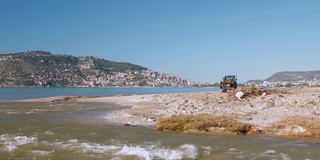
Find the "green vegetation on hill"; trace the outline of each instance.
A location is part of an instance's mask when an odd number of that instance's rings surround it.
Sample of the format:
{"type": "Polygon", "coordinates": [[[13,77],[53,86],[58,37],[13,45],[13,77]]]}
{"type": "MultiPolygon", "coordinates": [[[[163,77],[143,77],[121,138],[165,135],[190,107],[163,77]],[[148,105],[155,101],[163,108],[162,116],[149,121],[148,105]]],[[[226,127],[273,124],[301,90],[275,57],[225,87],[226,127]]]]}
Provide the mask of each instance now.
{"type": "Polygon", "coordinates": [[[50,52],[38,51],[28,51],[26,52],[8,54],[0,54],[0,86],[8,87],[17,86],[149,86],[162,87],[166,86],[177,87],[182,87],[191,86],[194,84],[175,76],[153,71],[141,66],[123,62],[113,62],[94,56],[89,56],[77,57],[69,55],[61,55],[51,54],[50,52]]]}
{"type": "Polygon", "coordinates": [[[0,85],[3,86],[71,86],[87,85],[90,78],[98,75],[102,76],[111,75],[116,72],[135,71],[140,71],[145,70],[148,68],[128,63],[118,62],[114,62],[91,56],[85,57],[76,57],[69,55],[56,55],[49,52],[41,51],[29,51],[25,52],[6,54],[0,54],[0,85]]]}
{"type": "Polygon", "coordinates": [[[119,62],[114,62],[102,59],[96,58],[95,59],[94,57],[93,62],[95,69],[103,71],[106,73],[117,72],[124,72],[128,70],[146,70],[147,68],[137,65],[129,64],[131,63],[119,62]]]}

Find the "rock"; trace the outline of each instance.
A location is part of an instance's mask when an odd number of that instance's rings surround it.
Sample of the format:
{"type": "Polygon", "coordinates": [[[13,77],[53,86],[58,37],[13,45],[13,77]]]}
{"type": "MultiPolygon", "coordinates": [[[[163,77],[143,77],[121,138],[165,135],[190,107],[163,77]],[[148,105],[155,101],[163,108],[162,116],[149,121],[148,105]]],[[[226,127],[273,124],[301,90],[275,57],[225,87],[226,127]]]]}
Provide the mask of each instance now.
{"type": "Polygon", "coordinates": [[[218,101],[218,105],[219,104],[225,103],[225,101],[218,101]]]}
{"type": "Polygon", "coordinates": [[[134,125],[133,122],[130,122],[126,123],[122,126],[133,127],[137,127],[137,125],[134,125]]]}
{"type": "Polygon", "coordinates": [[[224,132],[226,129],[227,128],[221,127],[210,127],[208,130],[209,132],[220,133],[224,132]]]}
{"type": "Polygon", "coordinates": [[[294,101],[293,99],[292,104],[297,104],[298,103],[295,99],[294,101]]]}
{"type": "Polygon", "coordinates": [[[294,125],[290,125],[292,126],[288,126],[283,129],[279,130],[276,134],[276,135],[287,136],[297,136],[308,137],[312,137],[313,135],[310,131],[309,129],[304,128],[300,126],[294,125]]]}
{"type": "Polygon", "coordinates": [[[184,131],[183,132],[183,133],[187,133],[191,134],[203,132],[195,129],[189,129],[184,131]]]}
{"type": "Polygon", "coordinates": [[[155,120],[155,118],[147,118],[147,121],[150,122],[154,122],[155,120]]]}
{"type": "Polygon", "coordinates": [[[274,107],[275,105],[275,101],[271,98],[269,98],[266,105],[268,107],[274,107]]]}
{"type": "Polygon", "coordinates": [[[250,129],[247,133],[247,135],[254,135],[265,134],[266,132],[260,128],[254,127],[250,129]]]}

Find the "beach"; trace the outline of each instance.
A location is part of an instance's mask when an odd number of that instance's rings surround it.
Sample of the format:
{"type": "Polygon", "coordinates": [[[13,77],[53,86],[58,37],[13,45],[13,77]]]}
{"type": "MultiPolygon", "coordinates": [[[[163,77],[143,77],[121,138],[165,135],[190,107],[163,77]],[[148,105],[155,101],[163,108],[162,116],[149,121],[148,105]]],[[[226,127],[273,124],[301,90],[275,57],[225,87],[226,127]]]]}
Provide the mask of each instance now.
{"type": "MultiPolygon", "coordinates": [[[[129,159],[258,159],[317,159],[319,155],[319,114],[318,109],[320,88],[284,88],[272,89],[250,88],[238,88],[235,92],[223,93],[216,90],[212,91],[151,94],[127,94],[127,89],[123,89],[121,94],[115,94],[111,96],[105,96],[97,94],[72,96],[42,96],[50,98],[23,99],[3,102],[0,105],[0,159],[129,159]]],[[[65,93],[63,88],[54,90],[61,95],[65,93]]],[[[27,93],[39,90],[30,88],[27,93]]],[[[76,91],[79,89],[70,89],[76,91]]]]}
{"type": "MultiPolygon", "coordinates": [[[[22,101],[45,102],[83,102],[110,103],[119,106],[126,107],[109,113],[104,116],[107,121],[122,125],[131,126],[137,126],[154,128],[161,119],[183,115],[209,115],[213,117],[222,117],[246,124],[250,125],[250,131],[245,133],[250,135],[255,134],[268,134],[284,136],[313,137],[319,137],[320,133],[320,129],[317,124],[319,124],[320,106],[320,88],[316,87],[310,87],[308,88],[282,88],[265,90],[256,88],[239,88],[235,91],[230,93],[212,92],[179,93],[163,94],[157,94],[141,95],[129,94],[106,97],[92,97],[88,96],[66,97],[56,97],[26,100],[22,101]]],[[[224,127],[219,127],[210,128],[209,132],[225,132],[224,127]]]]}

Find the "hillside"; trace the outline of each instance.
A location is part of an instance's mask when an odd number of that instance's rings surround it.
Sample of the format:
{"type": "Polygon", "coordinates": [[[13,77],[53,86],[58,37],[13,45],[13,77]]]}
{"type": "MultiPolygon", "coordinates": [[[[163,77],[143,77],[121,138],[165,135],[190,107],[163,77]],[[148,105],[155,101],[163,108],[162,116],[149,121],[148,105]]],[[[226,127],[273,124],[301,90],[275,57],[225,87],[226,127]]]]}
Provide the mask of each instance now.
{"type": "Polygon", "coordinates": [[[86,86],[90,85],[105,86],[176,86],[174,85],[183,86],[188,85],[189,82],[178,77],[149,70],[148,68],[133,64],[121,62],[112,62],[98,57],[92,56],[77,57],[69,55],[50,54],[50,52],[38,51],[29,51],[25,52],[8,54],[0,54],[0,86],[10,87],[13,86],[86,86]]]}
{"type": "Polygon", "coordinates": [[[254,83],[258,84],[263,83],[263,80],[257,80],[259,79],[255,80],[249,80],[246,82],[244,83],[254,83]]]}
{"type": "Polygon", "coordinates": [[[311,81],[320,80],[320,72],[319,70],[317,71],[304,71],[306,72],[300,71],[295,72],[293,71],[289,72],[289,71],[284,72],[280,72],[276,73],[275,74],[271,76],[266,79],[265,80],[265,81],[272,82],[278,82],[276,81],[285,82],[304,81],[311,81]]]}

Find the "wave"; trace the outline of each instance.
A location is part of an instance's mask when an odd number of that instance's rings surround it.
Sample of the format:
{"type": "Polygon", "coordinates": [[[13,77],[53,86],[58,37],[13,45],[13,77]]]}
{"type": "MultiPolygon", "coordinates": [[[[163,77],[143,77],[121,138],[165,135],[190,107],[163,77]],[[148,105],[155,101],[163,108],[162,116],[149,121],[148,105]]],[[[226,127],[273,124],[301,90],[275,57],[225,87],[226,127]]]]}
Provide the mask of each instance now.
{"type": "MultiPolygon", "coordinates": [[[[112,140],[100,143],[90,142],[87,140],[80,140],[73,138],[66,140],[55,139],[54,141],[41,141],[35,136],[27,136],[16,134],[2,134],[0,137],[0,152],[13,152],[18,149],[23,150],[32,155],[44,157],[59,154],[62,150],[65,151],[75,153],[81,155],[92,157],[106,157],[109,159],[123,159],[129,158],[150,160],[155,159],[177,160],[182,159],[200,159],[205,157],[208,158],[215,158],[219,159],[230,158],[247,159],[251,157],[258,158],[282,159],[287,160],[291,159],[289,155],[273,149],[263,150],[264,151],[249,152],[239,148],[235,147],[230,148],[220,147],[205,146],[193,144],[183,144],[175,146],[164,146],[160,141],[150,142],[152,141],[143,142],[140,144],[134,144],[119,140],[112,140]]],[[[49,135],[54,134],[49,131],[49,135]]]]}
{"type": "Polygon", "coordinates": [[[18,148],[16,147],[23,145],[33,143],[37,143],[37,138],[35,137],[19,136],[6,134],[2,134],[1,136],[0,134],[0,141],[4,146],[0,149],[7,151],[12,151],[16,149],[18,148]]]}
{"type": "Polygon", "coordinates": [[[117,155],[132,155],[143,158],[147,160],[150,160],[156,158],[172,160],[189,158],[190,159],[196,159],[198,156],[198,149],[195,145],[187,144],[183,144],[173,149],[161,148],[157,146],[151,145],[153,146],[143,146],[145,147],[137,146],[130,146],[124,145],[120,151],[115,154],[117,155]]]}
{"type": "MultiPolygon", "coordinates": [[[[186,144],[180,145],[174,148],[167,148],[157,145],[147,144],[149,145],[133,145],[121,144],[121,142],[113,142],[113,144],[108,145],[104,145],[96,143],[84,142],[80,142],[76,139],[71,139],[66,142],[50,142],[44,141],[40,143],[50,147],[54,148],[74,150],[84,153],[89,154],[101,154],[119,156],[133,156],[144,159],[148,160],[155,159],[169,159],[167,160],[174,159],[197,159],[199,155],[199,150],[197,146],[190,144],[186,144]]],[[[210,147],[203,147],[206,151],[210,149],[210,147]]]]}

